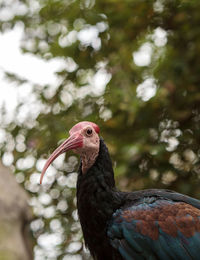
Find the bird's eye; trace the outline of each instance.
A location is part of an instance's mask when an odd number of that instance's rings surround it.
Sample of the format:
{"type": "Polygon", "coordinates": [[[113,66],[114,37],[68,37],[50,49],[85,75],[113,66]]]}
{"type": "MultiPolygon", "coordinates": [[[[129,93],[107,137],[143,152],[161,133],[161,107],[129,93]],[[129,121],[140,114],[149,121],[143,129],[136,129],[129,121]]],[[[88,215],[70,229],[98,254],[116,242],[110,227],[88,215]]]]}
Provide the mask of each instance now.
{"type": "Polygon", "coordinates": [[[89,128],[86,130],[86,134],[89,136],[91,136],[92,132],[92,130],[93,129],[89,128]]]}

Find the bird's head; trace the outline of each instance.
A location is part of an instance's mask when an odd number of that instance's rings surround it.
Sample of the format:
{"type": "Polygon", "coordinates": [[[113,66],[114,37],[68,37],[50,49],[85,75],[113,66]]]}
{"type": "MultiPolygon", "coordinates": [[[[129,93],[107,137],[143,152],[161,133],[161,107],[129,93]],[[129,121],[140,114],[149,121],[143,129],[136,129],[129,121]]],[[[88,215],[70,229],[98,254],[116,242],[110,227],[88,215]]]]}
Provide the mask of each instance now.
{"type": "Polygon", "coordinates": [[[61,154],[66,152],[70,150],[72,150],[76,153],[80,154],[82,159],[82,172],[85,173],[94,163],[97,156],[98,156],[99,150],[100,139],[98,134],[100,129],[99,128],[97,124],[90,122],[84,121],[78,123],[71,128],[69,132],[70,135],[68,139],[67,139],[51,154],[43,168],[40,180],[40,184],[42,183],[43,177],[47,169],[52,162],[61,154]]]}

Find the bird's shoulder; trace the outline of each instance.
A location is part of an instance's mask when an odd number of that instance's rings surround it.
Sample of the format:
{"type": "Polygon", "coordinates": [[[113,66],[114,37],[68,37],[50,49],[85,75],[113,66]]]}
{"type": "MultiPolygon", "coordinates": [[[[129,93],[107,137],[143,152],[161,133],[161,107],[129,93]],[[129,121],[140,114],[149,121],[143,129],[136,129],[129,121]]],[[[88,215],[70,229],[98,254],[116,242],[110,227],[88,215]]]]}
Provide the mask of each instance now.
{"type": "Polygon", "coordinates": [[[142,225],[138,223],[144,224],[145,222],[150,223],[153,221],[156,226],[160,220],[164,223],[171,221],[177,221],[186,217],[188,221],[190,215],[192,218],[199,217],[196,220],[200,221],[200,200],[178,193],[174,191],[161,189],[148,189],[129,193],[125,194],[124,199],[125,203],[118,209],[113,213],[111,222],[115,221],[120,223],[124,221],[128,222],[135,221],[137,222],[137,226],[142,225]]]}
{"type": "Polygon", "coordinates": [[[112,217],[112,225],[119,226],[121,227],[125,224],[130,224],[134,227],[136,231],[143,235],[147,236],[154,240],[158,239],[160,230],[171,236],[176,237],[180,231],[185,237],[191,237],[196,231],[200,232],[200,209],[197,208],[187,203],[174,201],[168,199],[153,197],[151,197],[146,197],[127,207],[123,207],[115,211],[112,217]]]}

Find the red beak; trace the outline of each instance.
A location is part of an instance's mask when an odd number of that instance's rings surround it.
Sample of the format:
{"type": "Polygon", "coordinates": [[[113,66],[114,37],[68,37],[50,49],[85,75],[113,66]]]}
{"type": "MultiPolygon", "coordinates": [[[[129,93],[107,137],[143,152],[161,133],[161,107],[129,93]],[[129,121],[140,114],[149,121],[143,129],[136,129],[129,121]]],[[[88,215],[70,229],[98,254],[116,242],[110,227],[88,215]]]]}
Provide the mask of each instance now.
{"type": "Polygon", "coordinates": [[[51,154],[43,168],[40,179],[40,184],[42,184],[42,181],[45,173],[50,164],[61,154],[69,150],[70,150],[82,147],[83,143],[83,136],[80,134],[74,133],[67,139],[51,154]]]}

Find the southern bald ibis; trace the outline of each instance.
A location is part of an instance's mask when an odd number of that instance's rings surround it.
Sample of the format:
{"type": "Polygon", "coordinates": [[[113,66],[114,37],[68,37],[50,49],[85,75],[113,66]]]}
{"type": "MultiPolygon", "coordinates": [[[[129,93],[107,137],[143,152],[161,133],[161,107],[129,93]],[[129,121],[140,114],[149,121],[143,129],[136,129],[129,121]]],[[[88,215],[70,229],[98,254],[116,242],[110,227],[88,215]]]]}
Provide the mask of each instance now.
{"type": "Polygon", "coordinates": [[[99,135],[99,127],[95,124],[91,122],[80,122],[73,127],[69,132],[70,136],[54,151],[47,161],[42,172],[40,182],[41,184],[45,172],[50,164],[61,154],[69,150],[72,150],[80,155],[81,159],[77,183],[77,204],[78,212],[86,246],[88,247],[94,259],[101,260],[124,259],[128,260],[133,259],[159,259],[163,260],[174,259],[180,259],[184,260],[195,259],[200,259],[200,201],[185,195],[168,190],[151,189],[132,192],[121,192],[116,189],[112,164],[108,150],[103,140],[99,135]]]}

